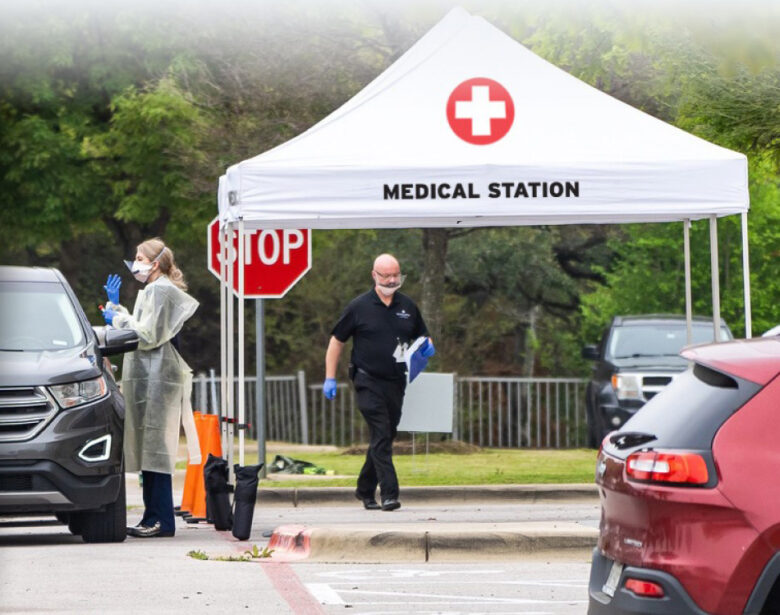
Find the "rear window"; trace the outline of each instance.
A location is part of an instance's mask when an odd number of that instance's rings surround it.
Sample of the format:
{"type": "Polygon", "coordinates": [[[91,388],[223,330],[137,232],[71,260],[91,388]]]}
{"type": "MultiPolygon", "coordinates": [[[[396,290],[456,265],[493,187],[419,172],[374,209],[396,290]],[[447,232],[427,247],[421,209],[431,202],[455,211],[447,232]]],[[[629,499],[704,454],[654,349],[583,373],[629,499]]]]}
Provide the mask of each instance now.
{"type": "Polygon", "coordinates": [[[721,425],[759,390],[761,386],[697,364],[680,375],[649,401],[622,427],[620,431],[655,435],[656,439],[645,444],[653,448],[682,448],[700,450],[711,449],[713,438],[721,425]]]}
{"type": "MultiPolygon", "coordinates": [[[[641,325],[628,325],[614,327],[608,342],[606,359],[621,359],[646,356],[677,356],[680,351],[687,343],[687,329],[685,324],[660,323],[641,325]]],[[[713,325],[708,323],[693,323],[692,328],[692,344],[711,342],[713,337],[713,325]]],[[[725,327],[721,327],[720,341],[726,341],[731,339],[730,331],[725,327]]]]}
{"type": "Polygon", "coordinates": [[[0,351],[44,351],[61,350],[84,345],[84,334],[76,311],[62,285],[56,283],[20,282],[0,282],[0,351]]]}

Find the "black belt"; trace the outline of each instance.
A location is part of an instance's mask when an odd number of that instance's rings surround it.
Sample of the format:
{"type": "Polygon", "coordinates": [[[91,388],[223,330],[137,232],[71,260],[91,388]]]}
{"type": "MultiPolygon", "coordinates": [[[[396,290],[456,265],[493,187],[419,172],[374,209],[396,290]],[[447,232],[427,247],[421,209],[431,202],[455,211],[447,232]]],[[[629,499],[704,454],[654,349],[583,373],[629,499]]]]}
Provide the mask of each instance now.
{"type": "Polygon", "coordinates": [[[381,380],[389,382],[398,382],[405,381],[405,377],[401,377],[389,379],[376,376],[365,370],[359,367],[355,367],[355,371],[376,380],[381,380]]]}

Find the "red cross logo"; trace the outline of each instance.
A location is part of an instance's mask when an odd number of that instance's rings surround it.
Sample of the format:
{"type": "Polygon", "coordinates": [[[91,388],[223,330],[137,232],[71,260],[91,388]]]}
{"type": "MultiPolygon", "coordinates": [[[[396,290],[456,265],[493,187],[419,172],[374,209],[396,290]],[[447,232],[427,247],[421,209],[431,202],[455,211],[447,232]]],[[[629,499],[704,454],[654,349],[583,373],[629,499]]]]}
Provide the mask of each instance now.
{"type": "Polygon", "coordinates": [[[466,142],[478,145],[492,144],[505,136],[511,127],[514,119],[514,105],[511,97],[506,89],[496,81],[486,78],[472,78],[461,83],[452,91],[447,104],[447,119],[454,133],[466,142]]]}

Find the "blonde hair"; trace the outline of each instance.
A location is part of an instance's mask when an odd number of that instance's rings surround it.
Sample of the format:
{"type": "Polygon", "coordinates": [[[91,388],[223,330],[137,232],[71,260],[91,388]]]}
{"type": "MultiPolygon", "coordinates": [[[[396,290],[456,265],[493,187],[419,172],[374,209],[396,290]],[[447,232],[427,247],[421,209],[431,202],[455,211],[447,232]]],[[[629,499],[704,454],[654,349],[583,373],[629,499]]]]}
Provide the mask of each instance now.
{"type": "Polygon", "coordinates": [[[166,275],[172,283],[182,290],[187,290],[187,286],[182,271],[176,266],[173,253],[160,238],[154,238],[145,241],[137,246],[137,250],[139,251],[151,261],[157,260],[159,268],[162,274],[166,275]]]}

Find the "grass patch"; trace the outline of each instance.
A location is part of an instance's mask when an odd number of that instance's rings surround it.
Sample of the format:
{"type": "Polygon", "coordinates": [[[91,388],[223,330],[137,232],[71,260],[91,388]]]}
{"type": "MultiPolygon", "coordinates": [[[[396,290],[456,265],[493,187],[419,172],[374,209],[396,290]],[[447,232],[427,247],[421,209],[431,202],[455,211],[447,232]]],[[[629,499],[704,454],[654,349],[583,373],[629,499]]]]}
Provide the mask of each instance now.
{"type": "MultiPolygon", "coordinates": [[[[483,449],[464,443],[453,442],[431,443],[427,456],[424,445],[417,444],[415,456],[411,454],[410,442],[398,441],[394,447],[394,462],[401,486],[470,485],[592,483],[594,479],[597,451],[590,449],[483,449]]],[[[269,463],[278,454],[309,462],[333,471],[338,477],[275,474],[272,479],[261,479],[261,487],[353,486],[365,459],[365,445],[339,449],[334,447],[291,445],[275,442],[268,445],[266,458],[269,463]]],[[[257,442],[247,439],[245,443],[245,465],[257,464],[257,442]]],[[[187,464],[180,462],[176,468],[185,469],[187,464]]],[[[238,451],[236,447],[234,463],[238,463],[238,451]]]]}
{"type": "MultiPolygon", "coordinates": [[[[402,486],[509,484],[592,483],[594,478],[597,451],[586,449],[549,450],[524,449],[520,450],[502,449],[483,449],[477,453],[418,453],[414,455],[394,455],[394,463],[402,486]]],[[[281,475],[276,475],[273,480],[263,479],[260,486],[273,487],[314,486],[353,486],[364,461],[364,455],[346,455],[341,452],[307,452],[295,451],[287,455],[324,467],[348,478],[311,478],[293,477],[286,479],[281,475]]],[[[255,463],[256,455],[246,455],[246,464],[255,463]]],[[[269,462],[274,455],[268,455],[269,462]]]]}

